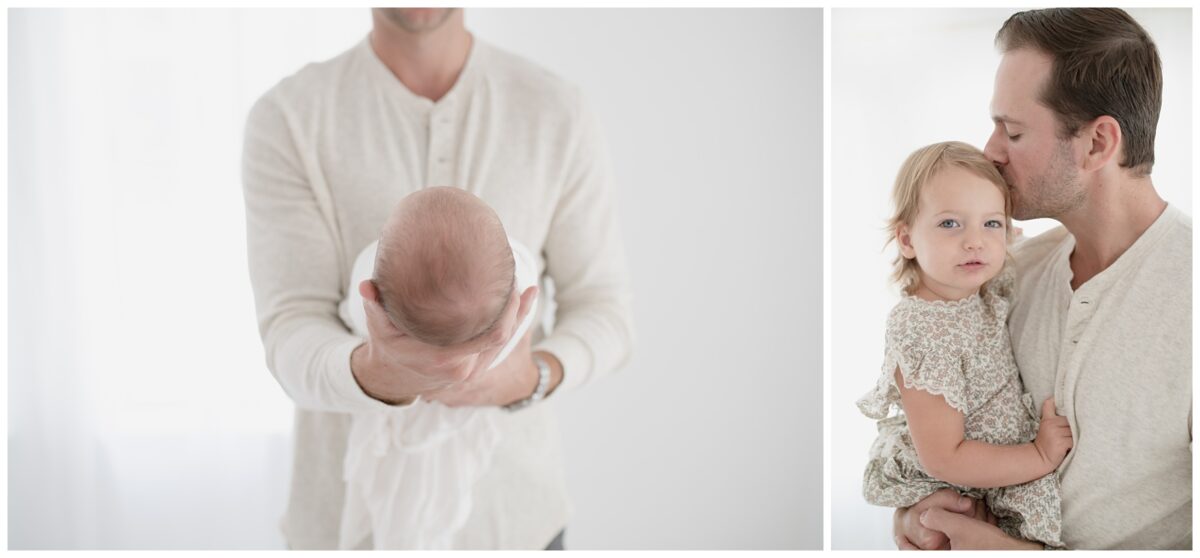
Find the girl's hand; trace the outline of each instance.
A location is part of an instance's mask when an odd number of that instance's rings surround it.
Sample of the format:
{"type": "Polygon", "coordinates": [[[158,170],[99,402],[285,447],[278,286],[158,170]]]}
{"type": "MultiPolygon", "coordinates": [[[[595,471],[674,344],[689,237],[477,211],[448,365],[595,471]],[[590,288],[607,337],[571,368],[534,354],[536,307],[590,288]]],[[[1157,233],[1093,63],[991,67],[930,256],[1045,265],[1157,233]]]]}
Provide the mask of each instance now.
{"type": "Polygon", "coordinates": [[[1050,472],[1056,469],[1064,460],[1067,454],[1073,446],[1073,439],[1067,418],[1057,415],[1053,397],[1046,399],[1043,404],[1039,429],[1034,444],[1050,472]]]}

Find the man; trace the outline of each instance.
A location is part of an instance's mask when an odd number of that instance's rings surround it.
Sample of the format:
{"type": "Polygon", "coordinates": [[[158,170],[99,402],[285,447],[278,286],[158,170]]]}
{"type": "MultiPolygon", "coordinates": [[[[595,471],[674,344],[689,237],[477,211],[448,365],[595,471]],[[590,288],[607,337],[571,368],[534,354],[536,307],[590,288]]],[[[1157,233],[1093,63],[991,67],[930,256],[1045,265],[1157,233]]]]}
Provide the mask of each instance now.
{"type": "Polygon", "coordinates": [[[268,366],[295,404],[295,459],[290,500],[282,528],[290,548],[334,548],[337,544],[344,497],[342,465],[351,413],[407,404],[419,396],[448,404],[527,407],[501,418],[501,443],[486,474],[474,488],[472,515],[454,540],[457,548],[537,549],[560,546],[568,511],[558,435],[550,410],[536,401],[578,387],[626,362],[631,344],[630,290],[616,221],[610,170],[598,130],[575,89],[528,62],[478,41],[465,28],[460,9],[373,9],[373,30],[367,39],[331,61],[308,65],[267,92],[251,110],[246,130],[244,168],[250,270],[268,366]],[[434,185],[454,185],[474,193],[497,211],[509,235],[538,255],[543,278],[553,280],[557,310],[553,332],[537,331],[489,374],[474,374],[485,360],[460,347],[439,348],[421,344],[386,327],[373,327],[367,340],[352,336],[338,317],[338,304],[350,289],[362,289],[369,318],[383,315],[372,284],[348,285],[352,264],[361,249],[376,239],[391,209],[408,193],[434,185]]]}
{"type": "MultiPolygon", "coordinates": [[[[1053,395],[1058,410],[1068,418],[1076,444],[1059,470],[1063,500],[1063,539],[1070,548],[1191,548],[1191,219],[1159,197],[1150,178],[1154,157],[1154,138],[1162,97],[1161,63],[1151,38],[1127,13],[1116,9],[1051,9],[1016,13],[1000,29],[996,41],[1004,55],[997,72],[992,107],[995,128],[984,150],[1010,184],[1015,219],[1054,218],[1064,225],[1013,248],[1019,281],[1009,324],[1013,346],[1025,387],[1037,402],[1053,395]]],[[[1039,548],[1036,544],[1005,536],[983,505],[946,489],[895,515],[896,540],[900,548],[1039,548]]]]}

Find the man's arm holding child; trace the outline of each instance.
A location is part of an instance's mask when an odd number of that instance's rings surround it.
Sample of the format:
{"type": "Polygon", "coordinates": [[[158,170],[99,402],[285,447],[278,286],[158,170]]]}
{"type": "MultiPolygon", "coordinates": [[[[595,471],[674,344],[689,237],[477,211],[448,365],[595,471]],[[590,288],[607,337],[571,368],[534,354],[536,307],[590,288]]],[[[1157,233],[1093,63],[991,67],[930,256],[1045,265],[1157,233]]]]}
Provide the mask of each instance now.
{"type": "MultiPolygon", "coordinates": [[[[925,529],[942,533],[946,537],[949,549],[954,550],[1043,550],[1044,546],[1038,543],[1012,537],[990,522],[962,514],[949,511],[939,507],[930,507],[917,515],[917,519],[925,529]]],[[[900,545],[901,550],[907,549],[900,545]]],[[[898,541],[903,537],[897,536],[898,541]]]]}
{"type": "Polygon", "coordinates": [[[921,522],[921,516],[926,510],[935,509],[957,514],[993,525],[997,524],[997,518],[992,515],[985,502],[962,495],[953,489],[943,488],[908,508],[896,508],[893,518],[893,534],[897,547],[901,550],[950,550],[950,542],[945,533],[927,528],[921,522]]]}

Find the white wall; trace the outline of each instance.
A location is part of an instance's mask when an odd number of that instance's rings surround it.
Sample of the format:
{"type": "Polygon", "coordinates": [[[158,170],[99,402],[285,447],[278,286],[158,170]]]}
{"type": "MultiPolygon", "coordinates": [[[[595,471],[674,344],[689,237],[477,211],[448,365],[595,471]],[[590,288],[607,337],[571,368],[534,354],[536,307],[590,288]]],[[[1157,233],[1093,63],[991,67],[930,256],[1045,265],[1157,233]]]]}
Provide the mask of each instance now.
{"type": "MultiPolygon", "coordinates": [[[[283,509],[290,470],[290,404],[263,364],[246,269],[239,159],[245,113],[260,93],[307,62],[330,58],[366,36],[370,19],[367,10],[237,10],[10,10],[9,341],[9,543],[12,548],[281,548],[276,522],[283,509]]],[[[821,516],[821,216],[821,10],[468,10],[468,27],[493,44],[520,53],[579,85],[602,119],[619,181],[620,218],[634,280],[637,352],[625,371],[555,403],[563,419],[574,514],[566,539],[570,548],[820,548],[821,516]]]]}
{"type": "Polygon", "coordinates": [[[821,10],[569,10],[545,19],[537,10],[468,11],[468,25],[489,41],[525,55],[582,87],[606,128],[619,185],[621,219],[634,279],[637,349],[629,369],[558,403],[565,423],[569,482],[577,513],[568,530],[568,544],[575,548],[819,548],[821,544],[821,159],[821,10]]]}
{"type": "MultiPolygon", "coordinates": [[[[832,314],[831,501],[833,549],[895,548],[891,540],[891,510],[867,505],[860,495],[861,477],[875,432],[874,422],[861,415],[853,403],[877,381],[882,361],[885,318],[899,297],[887,282],[894,247],[883,251],[891,185],[902,161],[914,149],[933,142],[956,139],[982,147],[991,131],[989,107],[995,70],[1000,57],[993,45],[994,34],[1014,10],[976,9],[837,9],[832,11],[831,44],[832,68],[831,225],[832,300],[827,310],[832,314]]],[[[1157,134],[1154,182],[1162,197],[1192,214],[1191,16],[1190,10],[1128,10],[1154,38],[1164,64],[1164,101],[1157,134]]],[[[1057,224],[1048,219],[1018,223],[1030,236],[1057,224]]]]}

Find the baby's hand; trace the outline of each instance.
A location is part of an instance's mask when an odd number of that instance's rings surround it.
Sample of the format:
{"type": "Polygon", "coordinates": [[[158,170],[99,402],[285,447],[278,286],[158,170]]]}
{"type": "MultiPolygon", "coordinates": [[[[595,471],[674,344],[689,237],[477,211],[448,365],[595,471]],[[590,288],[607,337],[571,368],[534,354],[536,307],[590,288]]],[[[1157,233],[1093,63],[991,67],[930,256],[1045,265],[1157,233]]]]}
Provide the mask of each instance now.
{"type": "Polygon", "coordinates": [[[1056,409],[1052,396],[1044,401],[1042,409],[1042,416],[1037,436],[1033,443],[1050,471],[1056,469],[1064,460],[1067,454],[1073,446],[1073,439],[1067,418],[1056,415],[1056,409]]]}

